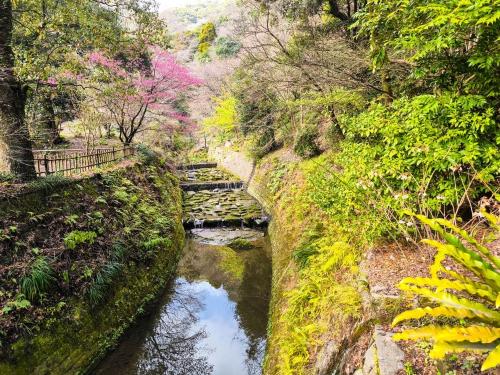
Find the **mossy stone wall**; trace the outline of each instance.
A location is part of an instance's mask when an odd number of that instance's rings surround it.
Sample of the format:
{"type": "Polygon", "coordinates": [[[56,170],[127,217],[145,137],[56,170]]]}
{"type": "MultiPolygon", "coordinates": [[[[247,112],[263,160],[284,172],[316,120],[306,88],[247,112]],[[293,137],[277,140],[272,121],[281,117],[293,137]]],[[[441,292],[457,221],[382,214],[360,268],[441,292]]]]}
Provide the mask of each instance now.
{"type": "MultiPolygon", "coordinates": [[[[41,322],[38,331],[33,335],[26,334],[10,346],[7,357],[0,359],[0,374],[49,374],[53,375],[82,374],[91,374],[93,368],[106,353],[116,344],[123,333],[160,293],[174,273],[184,243],[184,230],[182,224],[182,197],[178,179],[165,169],[154,165],[146,166],[138,165],[122,171],[115,171],[110,178],[128,181],[126,178],[135,179],[135,196],[148,198],[148,201],[126,202],[127,217],[144,227],[155,221],[154,215],[160,214],[169,218],[168,239],[155,249],[154,256],[150,256],[146,262],[141,262],[134,259],[128,260],[118,279],[113,282],[104,302],[96,306],[91,304],[85,295],[69,297],[65,302],[68,307],[60,317],[41,322]]],[[[95,183],[107,176],[99,176],[72,183],[64,183],[51,189],[50,194],[57,194],[61,196],[61,215],[69,215],[67,202],[85,197],[95,197],[95,183]]],[[[37,213],[43,213],[45,209],[55,211],[53,205],[56,200],[52,199],[48,208],[46,200],[47,191],[35,191],[28,194],[3,200],[0,204],[3,213],[19,211],[20,215],[28,209],[37,213]]],[[[105,243],[106,237],[119,238],[122,229],[117,230],[116,225],[112,228],[104,228],[100,237],[105,243]]],[[[129,244],[133,247],[144,247],[144,238],[137,236],[137,243],[129,244]]],[[[133,241],[134,236],[127,236],[128,241],[133,241]]],[[[29,226],[24,226],[24,230],[29,232],[29,226]]],[[[114,191],[108,191],[110,197],[114,191]]]]}

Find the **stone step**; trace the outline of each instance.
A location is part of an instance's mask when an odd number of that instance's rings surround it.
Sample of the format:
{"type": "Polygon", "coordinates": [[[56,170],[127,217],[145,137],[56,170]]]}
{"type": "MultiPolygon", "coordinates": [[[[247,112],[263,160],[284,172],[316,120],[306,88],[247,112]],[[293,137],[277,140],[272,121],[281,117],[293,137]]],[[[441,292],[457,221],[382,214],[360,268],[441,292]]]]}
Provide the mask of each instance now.
{"type": "Polygon", "coordinates": [[[180,170],[191,170],[207,168],[217,168],[217,163],[211,162],[205,162],[203,163],[190,164],[182,165],[177,166],[177,169],[180,170]]]}
{"type": "Polygon", "coordinates": [[[212,219],[200,220],[188,219],[183,221],[184,229],[203,228],[226,227],[242,227],[242,226],[250,228],[263,228],[267,226],[269,221],[268,217],[264,216],[264,217],[247,218],[221,219],[212,219]]]}
{"type": "Polygon", "coordinates": [[[205,182],[183,182],[180,184],[182,191],[198,191],[205,190],[226,189],[239,189],[243,187],[243,181],[207,181],[205,182]]]}

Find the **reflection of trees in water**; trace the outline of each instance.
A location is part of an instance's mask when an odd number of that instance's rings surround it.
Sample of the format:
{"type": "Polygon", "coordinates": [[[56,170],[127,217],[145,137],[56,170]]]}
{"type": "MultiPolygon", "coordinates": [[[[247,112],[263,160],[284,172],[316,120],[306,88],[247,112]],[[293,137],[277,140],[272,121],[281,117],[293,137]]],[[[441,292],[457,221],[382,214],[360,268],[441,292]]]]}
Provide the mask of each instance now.
{"type": "Polygon", "coordinates": [[[238,293],[238,299],[236,309],[237,318],[246,336],[248,346],[246,350],[247,357],[245,362],[248,370],[248,375],[261,374],[263,361],[265,353],[267,326],[270,296],[271,274],[271,263],[264,252],[260,251],[247,254],[245,261],[245,270],[241,284],[238,293]]]}
{"type": "Polygon", "coordinates": [[[247,350],[247,358],[245,362],[248,371],[248,375],[260,375],[262,372],[262,364],[265,354],[266,340],[262,338],[251,341],[247,350]]]}
{"type": "Polygon", "coordinates": [[[176,375],[209,374],[213,373],[213,367],[208,362],[208,358],[202,354],[208,349],[199,346],[201,340],[205,339],[207,335],[203,329],[193,330],[193,326],[198,322],[197,314],[204,305],[194,296],[189,295],[187,290],[188,284],[184,281],[177,281],[176,289],[169,304],[165,306],[153,334],[148,336],[144,345],[142,357],[138,363],[137,373],[151,375],[161,374],[176,375]]]}

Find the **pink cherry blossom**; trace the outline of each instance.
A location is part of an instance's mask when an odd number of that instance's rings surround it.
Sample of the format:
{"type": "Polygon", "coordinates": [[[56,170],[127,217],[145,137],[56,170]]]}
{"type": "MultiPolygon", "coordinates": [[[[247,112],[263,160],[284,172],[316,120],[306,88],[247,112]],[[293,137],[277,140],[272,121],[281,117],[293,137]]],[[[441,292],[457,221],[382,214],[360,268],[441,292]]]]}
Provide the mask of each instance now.
{"type": "MultiPolygon", "coordinates": [[[[149,46],[150,55],[148,65],[140,60],[135,60],[125,63],[109,58],[97,50],[88,55],[88,59],[91,77],[97,77],[97,84],[102,85],[104,89],[96,91],[107,108],[120,132],[120,139],[125,143],[130,143],[137,132],[142,131],[150,121],[159,121],[159,116],[186,124],[190,123],[189,117],[175,111],[175,104],[179,99],[181,94],[186,93],[190,88],[202,84],[201,80],[193,75],[187,68],[177,63],[174,56],[159,47],[149,46]],[[92,73],[96,68],[107,73],[106,77],[102,78],[99,74],[92,73]]],[[[168,129],[173,132],[173,127],[168,129]]]]}

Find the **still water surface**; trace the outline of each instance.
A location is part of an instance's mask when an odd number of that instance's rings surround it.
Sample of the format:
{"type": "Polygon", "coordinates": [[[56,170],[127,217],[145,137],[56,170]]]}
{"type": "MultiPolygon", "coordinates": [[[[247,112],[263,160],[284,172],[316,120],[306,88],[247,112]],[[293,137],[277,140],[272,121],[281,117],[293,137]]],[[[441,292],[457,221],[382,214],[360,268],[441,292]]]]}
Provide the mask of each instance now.
{"type": "Polygon", "coordinates": [[[263,232],[246,229],[197,229],[188,237],[176,278],[167,289],[152,312],[143,318],[129,332],[115,351],[106,358],[95,372],[100,375],[125,374],[214,375],[260,374],[265,349],[271,274],[268,241],[263,232]],[[232,250],[225,246],[236,238],[244,238],[252,243],[252,247],[244,250],[232,250]]]}

